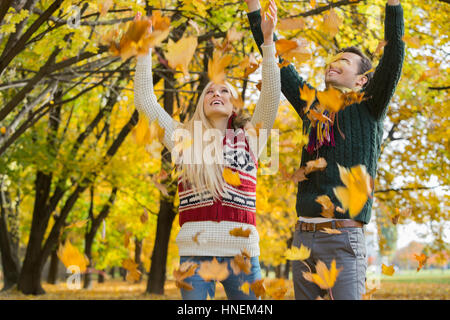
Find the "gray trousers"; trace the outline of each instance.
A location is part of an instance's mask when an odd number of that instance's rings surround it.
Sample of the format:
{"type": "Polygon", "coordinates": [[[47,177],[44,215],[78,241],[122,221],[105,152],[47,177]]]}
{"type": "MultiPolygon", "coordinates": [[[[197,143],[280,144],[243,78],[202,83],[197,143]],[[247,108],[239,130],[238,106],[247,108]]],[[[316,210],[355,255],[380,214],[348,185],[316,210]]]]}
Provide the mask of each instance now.
{"type": "MultiPolygon", "coordinates": [[[[337,300],[360,300],[365,292],[365,282],[367,265],[366,256],[366,249],[363,228],[340,228],[341,234],[328,234],[321,231],[310,232],[306,231],[296,230],[294,234],[292,245],[296,247],[305,246],[311,250],[311,256],[305,261],[315,274],[315,265],[319,259],[326,264],[329,270],[332,260],[335,259],[337,269],[342,268],[332,289],[333,298],[337,300]]],[[[314,283],[306,280],[301,273],[309,271],[308,267],[301,261],[292,261],[292,267],[295,297],[298,300],[314,300],[319,296],[323,297],[328,291],[322,289],[314,283]]]]}

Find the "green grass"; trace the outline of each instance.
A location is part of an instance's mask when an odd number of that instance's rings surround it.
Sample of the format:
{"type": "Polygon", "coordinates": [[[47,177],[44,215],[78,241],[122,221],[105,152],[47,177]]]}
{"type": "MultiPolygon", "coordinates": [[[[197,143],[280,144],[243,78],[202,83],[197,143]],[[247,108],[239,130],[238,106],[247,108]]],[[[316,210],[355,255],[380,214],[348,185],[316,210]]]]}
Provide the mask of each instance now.
{"type": "Polygon", "coordinates": [[[401,270],[396,272],[393,276],[389,276],[383,275],[381,277],[381,281],[393,282],[424,283],[433,283],[450,284],[450,270],[421,270],[418,272],[415,270],[401,270]]]}

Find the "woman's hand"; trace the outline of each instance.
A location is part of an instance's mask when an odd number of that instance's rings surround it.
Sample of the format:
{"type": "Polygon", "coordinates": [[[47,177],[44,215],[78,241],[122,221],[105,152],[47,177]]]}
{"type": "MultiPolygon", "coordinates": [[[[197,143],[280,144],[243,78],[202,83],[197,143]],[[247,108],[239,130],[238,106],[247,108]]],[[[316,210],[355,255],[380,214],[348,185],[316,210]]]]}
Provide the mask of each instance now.
{"type": "Polygon", "coordinates": [[[277,10],[276,3],[272,0],[271,0],[267,12],[262,13],[263,15],[261,21],[261,28],[264,38],[264,44],[267,45],[273,44],[273,35],[275,27],[277,23],[277,10]]]}

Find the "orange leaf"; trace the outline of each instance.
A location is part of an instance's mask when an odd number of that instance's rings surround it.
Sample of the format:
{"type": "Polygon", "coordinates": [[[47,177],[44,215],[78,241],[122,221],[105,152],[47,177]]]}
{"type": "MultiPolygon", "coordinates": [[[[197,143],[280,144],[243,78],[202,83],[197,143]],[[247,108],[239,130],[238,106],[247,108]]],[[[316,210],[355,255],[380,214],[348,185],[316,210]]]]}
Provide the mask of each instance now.
{"type": "Polygon", "coordinates": [[[305,27],[305,22],[303,18],[301,17],[297,17],[299,18],[288,18],[280,20],[277,26],[278,30],[291,30],[304,29],[305,27]]]}
{"type": "Polygon", "coordinates": [[[235,228],[229,231],[229,234],[232,236],[239,237],[243,237],[247,238],[249,237],[251,233],[251,229],[245,229],[245,230],[241,227],[237,227],[239,228],[235,228]]]}
{"type": "Polygon", "coordinates": [[[230,265],[232,269],[234,274],[238,274],[242,272],[246,274],[250,274],[251,267],[251,263],[249,258],[248,258],[242,254],[234,255],[234,259],[230,262],[230,265]]]}
{"type": "Polygon", "coordinates": [[[337,112],[342,109],[344,105],[343,101],[343,97],[342,93],[338,90],[332,87],[330,87],[325,91],[321,92],[317,92],[317,97],[319,101],[321,106],[325,108],[331,112],[337,112]]]}
{"type": "Polygon", "coordinates": [[[307,44],[308,44],[306,40],[300,39],[288,40],[284,39],[280,39],[275,42],[276,50],[277,54],[284,59],[291,61],[295,58],[299,63],[304,62],[311,58],[311,54],[307,48],[306,49],[307,44]]]}
{"type": "Polygon", "coordinates": [[[340,234],[343,232],[339,231],[341,230],[328,228],[324,228],[319,231],[329,234],[340,234]]]}
{"type": "Polygon", "coordinates": [[[338,276],[342,268],[336,270],[336,260],[333,259],[331,263],[330,269],[329,270],[323,261],[318,260],[316,267],[316,273],[304,272],[302,273],[305,279],[318,285],[322,289],[329,289],[333,287],[338,276]]]}
{"type": "Polygon", "coordinates": [[[292,175],[291,178],[294,183],[302,182],[303,181],[308,180],[306,176],[305,175],[305,167],[301,167],[295,171],[292,175]]]}
{"type": "Polygon", "coordinates": [[[314,101],[316,97],[316,92],[314,88],[312,89],[310,89],[306,83],[306,81],[303,86],[299,88],[300,94],[300,98],[306,102],[306,106],[304,109],[304,113],[306,113],[309,111],[310,107],[314,101]]]}
{"type": "Polygon", "coordinates": [[[319,159],[313,160],[307,162],[306,165],[305,173],[308,174],[315,171],[323,171],[327,166],[327,162],[324,157],[320,157],[319,159]]]}
{"type": "Polygon", "coordinates": [[[182,288],[187,290],[191,290],[194,288],[189,284],[185,282],[184,283],[184,279],[194,275],[196,270],[198,266],[199,265],[195,263],[190,261],[187,261],[182,264],[181,264],[179,268],[173,271],[173,275],[176,281],[176,285],[178,288],[182,288]]]}
{"type": "Polygon", "coordinates": [[[259,279],[261,280],[257,280],[250,285],[250,288],[254,293],[257,298],[262,297],[265,295],[264,279],[259,279]]]}
{"type": "Polygon", "coordinates": [[[271,297],[276,300],[280,300],[283,299],[287,291],[287,284],[285,280],[286,279],[280,278],[282,279],[266,279],[264,282],[265,292],[271,297]]]}
{"type": "Polygon", "coordinates": [[[324,114],[313,109],[310,109],[308,113],[308,117],[309,116],[314,120],[324,123],[329,121],[330,123],[331,121],[331,119],[324,115],[324,114]]]}
{"type": "Polygon", "coordinates": [[[334,205],[331,201],[329,197],[326,195],[323,195],[319,196],[314,200],[322,206],[322,212],[320,213],[323,217],[328,218],[334,218],[334,210],[335,206],[334,205]]]}
{"type": "Polygon", "coordinates": [[[165,56],[167,59],[170,67],[175,70],[180,69],[185,75],[189,75],[188,66],[194,55],[198,43],[196,37],[184,37],[175,43],[170,38],[167,47],[167,51],[165,56]]]}
{"type": "Polygon", "coordinates": [[[212,59],[209,60],[208,65],[208,76],[211,81],[217,84],[221,84],[225,82],[226,78],[226,69],[231,62],[233,56],[226,54],[228,55],[223,55],[222,51],[214,51],[212,59]]]}
{"type": "Polygon", "coordinates": [[[225,280],[229,275],[228,267],[226,262],[222,263],[219,263],[215,257],[210,261],[203,262],[200,264],[200,268],[198,271],[198,275],[204,279],[204,280],[208,281],[212,280],[221,281],[225,280]]]}
{"type": "Polygon", "coordinates": [[[424,266],[428,258],[424,253],[419,254],[421,255],[414,254],[414,258],[419,262],[419,265],[417,269],[417,272],[424,266]]]}
{"type": "Polygon", "coordinates": [[[325,33],[327,33],[332,37],[333,37],[338,33],[340,25],[341,25],[343,21],[336,13],[333,9],[330,9],[329,13],[324,15],[324,17],[321,30],[322,29],[325,33]]]}
{"type": "Polygon", "coordinates": [[[382,274],[389,275],[387,276],[392,276],[394,274],[395,270],[393,265],[389,266],[387,266],[383,264],[382,265],[382,274]]]}

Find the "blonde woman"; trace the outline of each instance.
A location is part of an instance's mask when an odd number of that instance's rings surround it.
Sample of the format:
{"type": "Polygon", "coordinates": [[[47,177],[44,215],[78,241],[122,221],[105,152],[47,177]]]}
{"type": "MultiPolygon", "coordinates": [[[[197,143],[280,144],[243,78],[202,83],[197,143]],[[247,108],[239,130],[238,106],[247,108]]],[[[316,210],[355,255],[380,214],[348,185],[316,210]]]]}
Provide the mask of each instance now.
{"type": "MultiPolygon", "coordinates": [[[[174,151],[176,137],[181,133],[189,135],[193,140],[193,162],[191,157],[181,157],[182,161],[176,166],[180,171],[178,187],[180,201],[179,210],[179,221],[181,228],[176,240],[179,250],[181,264],[187,261],[191,261],[200,265],[203,261],[210,261],[214,258],[220,263],[228,263],[229,276],[221,282],[229,299],[257,299],[253,293],[246,294],[239,289],[244,282],[251,283],[261,278],[259,259],[259,238],[255,223],[257,160],[262,149],[260,144],[256,149],[246,135],[246,128],[261,123],[263,129],[271,129],[275,120],[280,98],[280,72],[276,62],[273,34],[277,19],[277,9],[272,1],[269,12],[260,24],[264,35],[262,71],[262,84],[261,93],[250,121],[238,115],[233,102],[237,97],[237,92],[227,81],[223,84],[208,83],[201,95],[193,116],[187,123],[181,124],[174,120],[158,103],[153,90],[151,50],[147,55],[138,57],[135,76],[135,104],[137,109],[152,121],[156,119],[165,130],[163,143],[169,151],[174,151]],[[196,136],[196,129],[220,140],[220,158],[215,154],[214,161],[205,161],[203,154],[209,145],[198,143],[203,137],[196,136]],[[250,257],[251,269],[249,275],[243,272],[236,274],[231,270],[230,263],[236,255],[240,254],[245,249],[250,257]],[[229,185],[223,178],[224,169],[239,175],[240,184],[229,185]],[[251,231],[249,237],[238,237],[230,235],[230,231],[237,228],[251,231]]],[[[184,280],[194,288],[190,290],[181,289],[182,299],[206,299],[208,295],[214,298],[215,282],[205,280],[197,274],[198,268],[196,274],[184,280]]]]}

